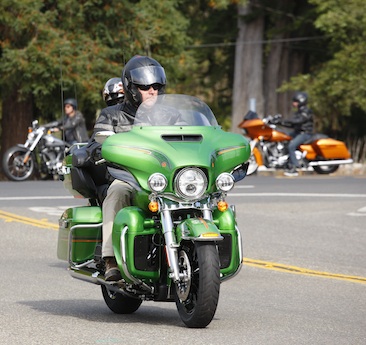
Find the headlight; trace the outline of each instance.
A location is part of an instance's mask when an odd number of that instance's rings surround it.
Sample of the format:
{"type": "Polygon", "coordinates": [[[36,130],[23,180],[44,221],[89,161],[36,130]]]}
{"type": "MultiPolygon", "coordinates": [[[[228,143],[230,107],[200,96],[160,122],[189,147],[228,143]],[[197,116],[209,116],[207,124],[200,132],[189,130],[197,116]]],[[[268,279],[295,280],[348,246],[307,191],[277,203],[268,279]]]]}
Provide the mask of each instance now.
{"type": "Polygon", "coordinates": [[[167,180],[165,176],[163,174],[159,173],[155,173],[151,175],[148,180],[148,185],[151,191],[156,192],[160,192],[164,191],[167,186],[167,180]]]}
{"type": "Polygon", "coordinates": [[[28,140],[32,140],[35,136],[34,132],[32,132],[28,133],[28,137],[27,135],[28,140]]]}
{"type": "Polygon", "coordinates": [[[175,190],[177,194],[181,197],[185,199],[192,200],[198,199],[204,194],[207,187],[207,180],[206,176],[203,171],[199,169],[189,168],[185,168],[180,171],[177,175],[175,179],[175,190]]]}
{"type": "Polygon", "coordinates": [[[234,186],[234,179],[232,175],[228,173],[223,173],[219,175],[216,180],[216,185],[217,189],[218,189],[225,192],[230,191],[234,186]]]}

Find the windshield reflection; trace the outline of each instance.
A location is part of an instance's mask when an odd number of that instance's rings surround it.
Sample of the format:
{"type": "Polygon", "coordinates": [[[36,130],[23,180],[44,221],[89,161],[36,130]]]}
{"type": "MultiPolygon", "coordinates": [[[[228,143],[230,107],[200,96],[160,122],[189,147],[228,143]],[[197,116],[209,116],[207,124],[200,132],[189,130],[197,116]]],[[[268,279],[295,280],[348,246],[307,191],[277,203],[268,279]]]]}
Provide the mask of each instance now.
{"type": "Polygon", "coordinates": [[[158,95],[160,96],[150,98],[141,104],[136,113],[134,125],[139,126],[218,126],[216,119],[210,108],[204,102],[193,96],[169,94],[170,95],[158,95]]]}

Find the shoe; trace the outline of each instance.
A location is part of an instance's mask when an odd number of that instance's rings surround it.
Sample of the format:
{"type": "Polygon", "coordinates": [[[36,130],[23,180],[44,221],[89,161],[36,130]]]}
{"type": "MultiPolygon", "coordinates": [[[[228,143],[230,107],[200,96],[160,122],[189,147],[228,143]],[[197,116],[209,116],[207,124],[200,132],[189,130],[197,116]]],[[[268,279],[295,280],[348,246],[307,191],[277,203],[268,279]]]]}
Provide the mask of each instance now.
{"type": "Polygon", "coordinates": [[[120,271],[119,271],[115,257],[106,257],[105,259],[104,257],[105,263],[105,281],[117,281],[121,279],[122,279],[120,271]]]}
{"type": "Polygon", "coordinates": [[[289,168],[291,169],[286,169],[284,173],[285,176],[298,176],[298,173],[296,169],[294,168],[289,168]]]}

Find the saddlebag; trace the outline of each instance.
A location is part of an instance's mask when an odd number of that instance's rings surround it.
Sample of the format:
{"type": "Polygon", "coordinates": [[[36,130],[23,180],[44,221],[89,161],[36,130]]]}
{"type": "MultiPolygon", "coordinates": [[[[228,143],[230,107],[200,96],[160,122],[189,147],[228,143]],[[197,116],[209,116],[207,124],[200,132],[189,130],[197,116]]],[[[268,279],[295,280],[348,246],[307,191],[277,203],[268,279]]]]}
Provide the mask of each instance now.
{"type": "Polygon", "coordinates": [[[83,206],[66,209],[59,220],[59,228],[57,254],[59,259],[69,261],[70,264],[85,262],[85,261],[93,259],[97,245],[102,243],[102,212],[100,207],[96,206],[83,206]]]}
{"type": "Polygon", "coordinates": [[[349,152],[344,142],[329,138],[324,138],[319,140],[318,140],[314,143],[311,145],[315,148],[314,149],[318,155],[325,158],[326,159],[347,159],[351,157],[349,152]]]}

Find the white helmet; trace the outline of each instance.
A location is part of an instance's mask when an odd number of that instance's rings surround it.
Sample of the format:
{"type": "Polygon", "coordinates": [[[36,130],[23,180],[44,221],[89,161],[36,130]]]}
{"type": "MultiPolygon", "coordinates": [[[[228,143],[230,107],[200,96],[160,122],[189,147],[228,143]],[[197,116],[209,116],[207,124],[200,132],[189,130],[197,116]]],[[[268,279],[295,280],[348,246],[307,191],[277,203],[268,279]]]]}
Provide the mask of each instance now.
{"type": "Polygon", "coordinates": [[[110,79],[106,82],[106,83],[103,90],[103,98],[107,105],[108,106],[114,105],[122,102],[124,98],[124,94],[123,89],[121,78],[115,77],[110,79]]]}

